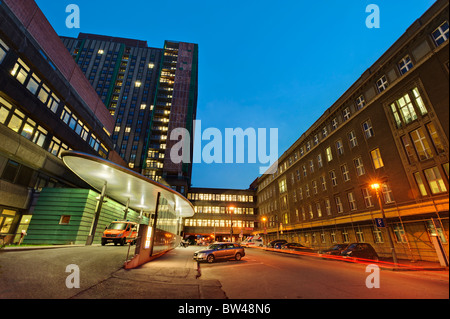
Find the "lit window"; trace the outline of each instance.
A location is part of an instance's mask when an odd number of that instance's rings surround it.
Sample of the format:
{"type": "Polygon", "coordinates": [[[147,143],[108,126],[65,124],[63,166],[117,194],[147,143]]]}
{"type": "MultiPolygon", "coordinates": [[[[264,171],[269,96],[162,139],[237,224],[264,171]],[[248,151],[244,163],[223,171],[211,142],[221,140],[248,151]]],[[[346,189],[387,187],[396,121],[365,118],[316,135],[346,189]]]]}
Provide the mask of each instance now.
{"type": "Polygon", "coordinates": [[[412,69],[413,65],[413,64],[409,55],[406,55],[398,64],[399,70],[402,75],[408,72],[408,71],[412,69]]]}
{"type": "Polygon", "coordinates": [[[422,128],[420,128],[410,133],[413,142],[418,156],[421,161],[426,160],[433,157],[431,150],[431,149],[423,131],[422,128]]]}
{"type": "Polygon", "coordinates": [[[432,193],[435,194],[447,192],[447,188],[442,177],[438,167],[434,167],[424,171],[427,180],[432,193]]]}
{"type": "Polygon", "coordinates": [[[17,79],[21,84],[24,84],[30,72],[30,68],[19,58],[14,67],[12,71],[11,70],[11,75],[17,79]]]}
{"type": "Polygon", "coordinates": [[[137,88],[141,87],[142,83],[140,81],[136,81],[135,83],[135,87],[139,87],[137,88]]]}
{"type": "Polygon", "coordinates": [[[23,113],[16,109],[13,114],[9,122],[8,127],[14,131],[18,133],[20,129],[24,120],[25,115],[23,113]]]}
{"type": "Polygon", "coordinates": [[[48,131],[43,128],[39,126],[38,125],[37,131],[36,129],[32,142],[42,147],[43,147],[44,143],[48,133],[48,131]]]}
{"type": "Polygon", "coordinates": [[[372,151],[371,150],[371,154],[373,162],[375,169],[377,169],[383,167],[384,165],[379,148],[376,149],[372,151]]]}
{"type": "Polygon", "coordinates": [[[419,172],[415,172],[417,173],[414,173],[414,177],[416,181],[417,185],[422,196],[427,196],[428,194],[427,190],[426,189],[425,185],[421,176],[419,172]]]}
{"type": "Polygon", "coordinates": [[[417,119],[417,115],[414,108],[408,93],[401,98],[397,100],[397,104],[399,108],[404,123],[408,124],[413,121],[417,119]]]}
{"type": "Polygon", "coordinates": [[[428,113],[427,109],[419,92],[418,88],[414,88],[412,91],[414,96],[415,102],[416,100],[417,105],[419,108],[421,114],[424,115],[428,113]]]}
{"type": "Polygon", "coordinates": [[[98,49],[98,54],[100,55],[104,54],[104,50],[100,49],[99,51],[98,49]]]}
{"type": "Polygon", "coordinates": [[[438,46],[448,40],[449,36],[449,26],[448,21],[445,21],[442,25],[437,28],[432,34],[432,36],[435,42],[436,46],[438,46]]]}
{"type": "Polygon", "coordinates": [[[7,101],[0,97],[0,122],[1,124],[5,124],[7,118],[10,112],[11,111],[12,105],[7,102],[7,101]]]}
{"type": "Polygon", "coordinates": [[[326,154],[327,160],[328,162],[332,161],[333,158],[332,153],[331,147],[328,147],[326,150],[326,154]]]}
{"type": "Polygon", "coordinates": [[[32,94],[36,94],[37,91],[39,87],[41,80],[34,74],[33,74],[28,83],[26,87],[32,94]]]}

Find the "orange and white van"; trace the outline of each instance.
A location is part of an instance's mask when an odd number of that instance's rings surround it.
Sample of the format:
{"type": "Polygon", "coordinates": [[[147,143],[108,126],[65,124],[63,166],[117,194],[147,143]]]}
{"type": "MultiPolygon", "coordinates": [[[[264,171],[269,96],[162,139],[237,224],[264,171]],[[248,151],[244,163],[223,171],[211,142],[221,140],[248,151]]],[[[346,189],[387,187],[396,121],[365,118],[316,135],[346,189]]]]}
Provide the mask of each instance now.
{"type": "Polygon", "coordinates": [[[137,232],[137,228],[138,224],[133,222],[127,221],[113,221],[109,226],[108,225],[102,235],[101,244],[106,245],[107,243],[112,242],[116,245],[119,244],[123,246],[127,243],[135,244],[138,233],[137,232]]]}

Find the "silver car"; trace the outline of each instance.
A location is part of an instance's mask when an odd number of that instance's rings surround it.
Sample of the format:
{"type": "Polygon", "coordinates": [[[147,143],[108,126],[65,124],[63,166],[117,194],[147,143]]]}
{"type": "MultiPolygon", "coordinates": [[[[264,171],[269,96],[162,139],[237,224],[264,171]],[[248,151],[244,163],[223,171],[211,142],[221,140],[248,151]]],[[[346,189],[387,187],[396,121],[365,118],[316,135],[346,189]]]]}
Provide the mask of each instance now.
{"type": "Polygon", "coordinates": [[[218,259],[234,259],[238,261],[245,256],[245,249],[237,243],[222,243],[218,242],[220,243],[215,243],[210,245],[205,249],[200,250],[194,253],[193,260],[200,261],[208,261],[206,262],[211,263],[218,259]]]}

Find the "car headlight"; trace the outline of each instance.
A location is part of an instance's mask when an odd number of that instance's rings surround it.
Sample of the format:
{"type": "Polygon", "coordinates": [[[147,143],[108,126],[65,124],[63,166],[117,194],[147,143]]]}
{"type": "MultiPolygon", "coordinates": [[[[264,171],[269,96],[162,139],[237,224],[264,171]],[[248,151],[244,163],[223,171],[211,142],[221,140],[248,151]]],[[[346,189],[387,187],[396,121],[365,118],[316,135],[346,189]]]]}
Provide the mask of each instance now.
{"type": "Polygon", "coordinates": [[[198,252],[197,257],[202,258],[203,258],[207,255],[204,253],[199,253],[198,252]]]}
{"type": "Polygon", "coordinates": [[[118,233],[116,237],[122,237],[123,234],[121,232],[119,235],[118,233]]]}

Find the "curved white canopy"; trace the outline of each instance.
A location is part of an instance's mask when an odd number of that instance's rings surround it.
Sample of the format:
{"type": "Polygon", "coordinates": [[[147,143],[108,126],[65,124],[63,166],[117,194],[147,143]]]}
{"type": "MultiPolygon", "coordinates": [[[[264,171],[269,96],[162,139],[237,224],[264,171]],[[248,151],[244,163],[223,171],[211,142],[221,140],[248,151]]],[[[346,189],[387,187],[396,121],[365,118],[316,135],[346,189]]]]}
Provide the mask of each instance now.
{"type": "Polygon", "coordinates": [[[106,191],[105,195],[125,205],[129,201],[129,208],[139,211],[141,210],[149,212],[155,212],[157,195],[159,191],[162,197],[166,199],[171,206],[174,207],[178,217],[192,217],[194,213],[193,205],[182,195],[175,191],[161,184],[147,178],[127,168],[123,167],[99,157],[84,153],[72,151],[66,151],[61,154],[64,164],[83,180],[100,192],[101,192],[106,182],[106,191]]]}

